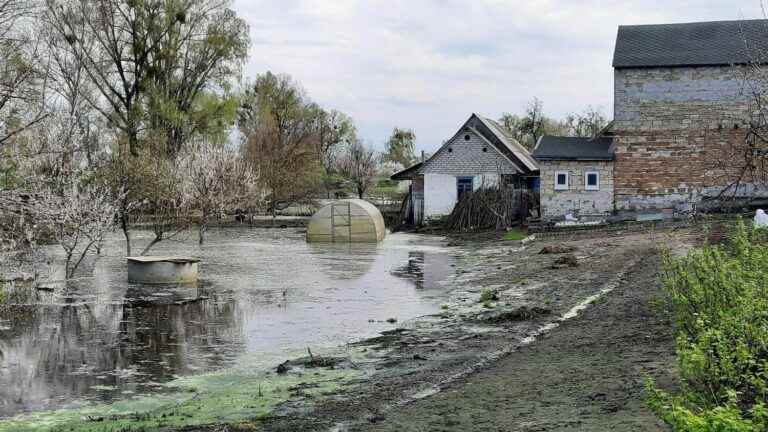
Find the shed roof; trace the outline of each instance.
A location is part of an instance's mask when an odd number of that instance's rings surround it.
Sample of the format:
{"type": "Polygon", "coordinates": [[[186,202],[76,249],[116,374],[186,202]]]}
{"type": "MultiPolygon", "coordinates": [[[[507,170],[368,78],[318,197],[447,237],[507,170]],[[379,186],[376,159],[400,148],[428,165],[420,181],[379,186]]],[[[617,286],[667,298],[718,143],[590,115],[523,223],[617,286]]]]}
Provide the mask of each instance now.
{"type": "Polygon", "coordinates": [[[423,162],[419,162],[414,165],[401,171],[394,174],[390,177],[393,180],[411,180],[416,177],[420,175],[419,171],[423,164],[423,162]]]}
{"type": "Polygon", "coordinates": [[[613,61],[614,68],[735,65],[766,61],[761,56],[768,51],[768,19],[754,20],[722,21],[670,24],[619,26],[613,61]]]}
{"type": "Polygon", "coordinates": [[[579,137],[543,136],[539,140],[533,152],[533,157],[540,161],[545,160],[614,160],[613,141],[612,137],[587,138],[579,137]]]}

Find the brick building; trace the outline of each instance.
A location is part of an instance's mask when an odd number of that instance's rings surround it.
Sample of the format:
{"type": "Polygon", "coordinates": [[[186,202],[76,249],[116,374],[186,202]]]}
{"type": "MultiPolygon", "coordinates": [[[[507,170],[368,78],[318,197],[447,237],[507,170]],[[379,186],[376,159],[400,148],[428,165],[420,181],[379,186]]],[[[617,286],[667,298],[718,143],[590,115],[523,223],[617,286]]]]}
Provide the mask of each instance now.
{"type": "MultiPolygon", "coordinates": [[[[621,212],[653,212],[665,210],[669,214],[717,196],[736,179],[735,173],[743,162],[744,142],[751,109],[747,65],[756,61],[755,54],[768,52],[768,20],[747,20],[676,24],[619,26],[613,61],[614,73],[614,119],[608,133],[612,139],[613,173],[613,207],[609,210],[603,204],[594,207],[606,213],[621,212]]],[[[579,210],[590,202],[591,191],[556,189],[551,165],[557,157],[546,160],[537,158],[542,166],[542,214],[552,217],[579,210]]],[[[738,192],[752,195],[761,193],[761,188],[746,184],[738,192]]],[[[559,161],[569,161],[568,154],[563,154],[559,161]]]]}
{"type": "Polygon", "coordinates": [[[733,167],[740,162],[735,159],[743,147],[750,108],[750,94],[745,77],[745,65],[757,60],[753,54],[763,51],[768,43],[768,20],[750,20],[659,25],[619,26],[613,62],[614,84],[615,201],[617,210],[644,210],[686,207],[717,194],[734,180],[733,167]]]}
{"type": "Polygon", "coordinates": [[[611,137],[589,138],[544,136],[538,142],[533,152],[533,157],[538,161],[540,170],[540,200],[543,218],[554,218],[568,214],[580,217],[603,217],[612,213],[615,207],[614,198],[614,162],[613,141],[611,137]]]}

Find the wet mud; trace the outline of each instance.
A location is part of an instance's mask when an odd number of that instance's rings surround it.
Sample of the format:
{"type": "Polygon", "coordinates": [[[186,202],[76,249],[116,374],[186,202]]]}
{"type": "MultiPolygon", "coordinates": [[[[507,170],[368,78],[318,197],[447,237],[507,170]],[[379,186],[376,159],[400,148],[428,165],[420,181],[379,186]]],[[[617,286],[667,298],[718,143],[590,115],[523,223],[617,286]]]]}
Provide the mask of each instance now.
{"type": "MultiPolygon", "coordinates": [[[[661,431],[667,428],[644,406],[643,381],[651,376],[664,388],[674,383],[675,365],[671,324],[658,304],[659,247],[669,247],[673,252],[689,248],[698,236],[690,231],[575,240],[550,245],[541,241],[525,247],[503,247],[497,242],[458,241],[455,245],[463,251],[453,282],[457,287],[441,314],[416,320],[403,327],[353,345],[358,354],[354,366],[362,375],[349,386],[342,386],[334,396],[282,405],[257,424],[232,430],[301,431],[329,430],[334,431],[661,431]],[[498,298],[490,304],[479,300],[483,290],[492,289],[498,298]],[[572,253],[578,265],[556,266],[565,253],[572,253]],[[548,252],[539,254],[544,245],[548,252]]],[[[193,429],[212,431],[217,428],[193,429]]]]}

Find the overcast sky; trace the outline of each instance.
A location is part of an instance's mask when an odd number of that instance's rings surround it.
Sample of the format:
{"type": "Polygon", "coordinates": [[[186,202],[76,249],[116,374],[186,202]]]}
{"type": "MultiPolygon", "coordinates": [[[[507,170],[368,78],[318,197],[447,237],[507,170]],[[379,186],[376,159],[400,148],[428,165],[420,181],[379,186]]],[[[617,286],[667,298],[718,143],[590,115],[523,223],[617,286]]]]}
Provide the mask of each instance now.
{"type": "Polygon", "coordinates": [[[301,83],[312,99],[325,107],[343,111],[354,118],[361,138],[380,149],[394,126],[414,129],[419,150],[435,151],[445,139],[450,138],[472,112],[496,119],[503,112],[522,112],[527,101],[539,96],[548,115],[559,117],[590,105],[602,108],[610,117],[613,87],[611,62],[618,24],[664,23],[753,18],[762,17],[759,0],[644,0],[622,1],[574,0],[461,0],[235,0],[234,8],[250,25],[252,44],[246,74],[249,78],[266,71],[289,74],[301,83]]]}

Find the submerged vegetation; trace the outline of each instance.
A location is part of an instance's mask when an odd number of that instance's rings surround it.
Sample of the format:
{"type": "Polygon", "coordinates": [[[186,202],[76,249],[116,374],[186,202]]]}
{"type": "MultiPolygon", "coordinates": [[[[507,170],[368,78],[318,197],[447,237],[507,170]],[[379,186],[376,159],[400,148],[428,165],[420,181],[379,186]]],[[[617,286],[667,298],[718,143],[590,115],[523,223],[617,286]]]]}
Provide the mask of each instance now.
{"type": "Polygon", "coordinates": [[[768,234],[765,230],[748,228],[740,221],[728,245],[706,245],[680,258],[666,256],[663,281],[673,314],[681,383],[679,393],[671,394],[656,388],[652,382],[648,383],[650,405],[677,432],[743,432],[764,431],[768,426],[768,410],[765,403],[768,392],[768,234]]]}

